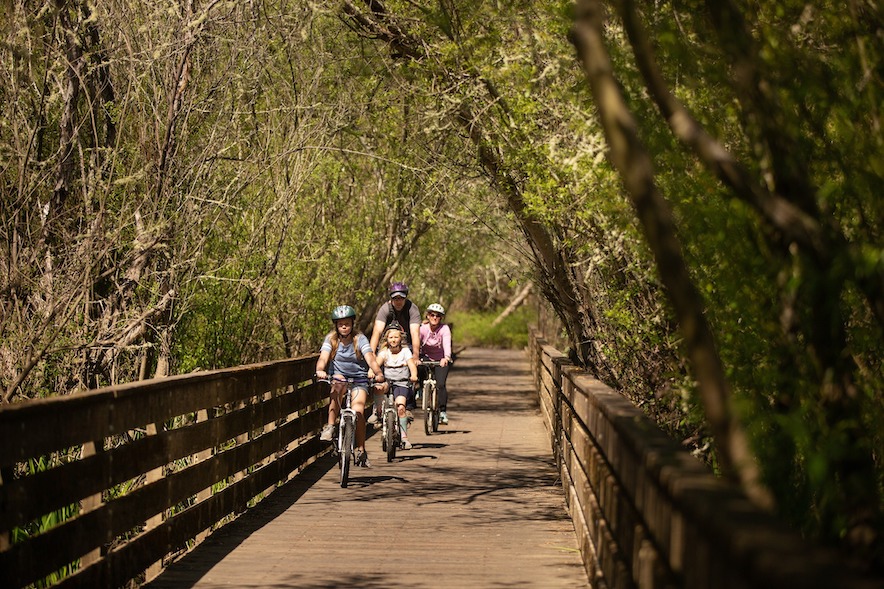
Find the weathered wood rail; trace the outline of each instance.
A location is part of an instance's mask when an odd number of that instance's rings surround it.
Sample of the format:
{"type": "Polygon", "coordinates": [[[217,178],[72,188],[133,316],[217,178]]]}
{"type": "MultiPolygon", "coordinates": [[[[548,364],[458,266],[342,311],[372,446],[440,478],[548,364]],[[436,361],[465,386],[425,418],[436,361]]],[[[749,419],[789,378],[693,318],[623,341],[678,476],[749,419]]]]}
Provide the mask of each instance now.
{"type": "Polygon", "coordinates": [[[585,566],[593,586],[615,589],[637,588],[734,589],[757,588],[786,589],[870,589],[883,587],[882,579],[872,579],[847,566],[834,552],[808,544],[772,517],[754,508],[739,489],[715,477],[706,467],[681,448],[627,400],[571,364],[565,355],[532,333],[530,348],[534,377],[571,514],[581,546],[585,566]]]}
{"type": "Polygon", "coordinates": [[[67,396],[37,400],[0,407],[0,586],[21,587],[44,579],[57,580],[56,571],[68,569],[58,587],[118,587],[134,579],[156,576],[167,556],[197,541],[285,481],[324,450],[316,435],[324,421],[328,395],[311,381],[316,355],[299,358],[116,386],[67,396]],[[37,524],[55,519],[63,520],[53,527],[37,524]]]}

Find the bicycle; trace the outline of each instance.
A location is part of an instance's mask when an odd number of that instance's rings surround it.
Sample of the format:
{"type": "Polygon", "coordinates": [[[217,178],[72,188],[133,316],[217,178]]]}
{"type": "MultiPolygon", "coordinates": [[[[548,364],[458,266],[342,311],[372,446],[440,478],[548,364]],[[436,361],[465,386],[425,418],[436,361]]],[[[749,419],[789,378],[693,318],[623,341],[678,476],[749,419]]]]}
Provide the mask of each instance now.
{"type": "Polygon", "coordinates": [[[385,395],[381,411],[382,419],[382,449],[387,455],[387,462],[392,462],[397,450],[403,447],[404,443],[402,437],[401,427],[395,402],[392,383],[385,395]]]}
{"type": "MultiPolygon", "coordinates": [[[[346,394],[342,395],[341,408],[335,434],[333,438],[333,453],[338,456],[340,468],[340,486],[344,489],[348,486],[350,465],[355,459],[355,440],[357,413],[351,406],[353,388],[357,385],[371,385],[371,381],[367,379],[360,379],[348,378],[344,379],[334,378],[335,382],[347,382],[346,394]]],[[[318,379],[318,382],[332,383],[332,378],[318,379]]]]}
{"type": "Polygon", "coordinates": [[[435,375],[435,368],[441,364],[437,361],[422,360],[421,365],[427,367],[427,376],[423,383],[421,397],[424,414],[424,427],[426,436],[438,432],[439,420],[439,413],[435,375]]]}
{"type": "Polygon", "coordinates": [[[399,426],[398,417],[393,396],[392,387],[390,385],[384,397],[381,413],[382,417],[382,450],[386,452],[387,462],[392,462],[397,450],[401,443],[401,434],[399,426]]]}

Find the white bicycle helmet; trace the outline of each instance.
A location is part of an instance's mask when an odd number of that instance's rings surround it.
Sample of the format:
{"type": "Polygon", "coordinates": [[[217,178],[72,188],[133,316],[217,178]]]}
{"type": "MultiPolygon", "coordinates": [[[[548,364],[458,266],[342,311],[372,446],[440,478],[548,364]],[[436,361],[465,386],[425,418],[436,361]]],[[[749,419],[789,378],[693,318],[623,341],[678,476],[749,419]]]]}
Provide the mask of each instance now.
{"type": "Polygon", "coordinates": [[[428,312],[434,312],[439,313],[439,314],[444,316],[445,314],[445,309],[441,305],[437,303],[433,303],[428,306],[427,309],[428,312]]]}

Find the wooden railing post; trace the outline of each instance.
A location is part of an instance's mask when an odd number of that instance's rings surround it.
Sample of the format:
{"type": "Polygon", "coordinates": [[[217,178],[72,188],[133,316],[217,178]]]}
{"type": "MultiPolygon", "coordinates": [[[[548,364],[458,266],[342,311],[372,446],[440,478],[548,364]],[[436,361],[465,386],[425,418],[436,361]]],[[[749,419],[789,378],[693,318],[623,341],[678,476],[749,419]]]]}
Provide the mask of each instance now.
{"type": "MultiPolygon", "coordinates": [[[[213,448],[209,447],[197,453],[194,458],[195,464],[206,460],[212,456],[213,448]]],[[[196,497],[197,504],[211,497],[212,491],[212,487],[207,487],[199,492],[196,497]]],[[[208,421],[211,417],[207,409],[203,408],[197,412],[196,423],[200,423],[208,421]]],[[[201,543],[210,533],[210,528],[206,528],[198,533],[195,539],[196,544],[201,543]]]]}
{"type": "MultiPolygon", "coordinates": [[[[96,509],[102,504],[102,493],[96,493],[84,499],[80,503],[80,514],[83,515],[96,509]]],[[[87,458],[95,455],[103,450],[103,441],[90,441],[83,444],[81,452],[81,458],[87,458]]],[[[102,548],[99,546],[90,551],[81,558],[80,567],[84,568],[96,562],[101,558],[102,548]]]]}
{"type": "MultiPolygon", "coordinates": [[[[163,568],[163,557],[161,559],[151,564],[145,571],[146,580],[150,581],[161,573],[163,568]]],[[[146,473],[145,481],[145,485],[149,485],[162,479],[163,475],[164,465],[151,470],[146,473]]],[[[145,532],[148,532],[158,527],[163,522],[165,509],[147,520],[145,524],[145,532]]],[[[151,423],[146,426],[146,436],[155,436],[158,432],[157,424],[151,423]]]]}

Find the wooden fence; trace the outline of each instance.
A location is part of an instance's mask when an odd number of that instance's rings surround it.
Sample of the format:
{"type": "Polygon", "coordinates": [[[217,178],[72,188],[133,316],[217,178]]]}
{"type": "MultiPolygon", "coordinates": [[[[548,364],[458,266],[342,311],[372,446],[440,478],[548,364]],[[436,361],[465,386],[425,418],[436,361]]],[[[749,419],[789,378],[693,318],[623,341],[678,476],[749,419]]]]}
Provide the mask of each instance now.
{"type": "Polygon", "coordinates": [[[594,587],[616,589],[738,589],[759,588],[784,589],[881,589],[883,580],[869,578],[848,567],[834,552],[809,545],[772,517],[754,508],[739,489],[715,477],[707,468],[669,438],[626,399],[572,365],[565,355],[532,333],[530,352],[534,376],[569,508],[577,532],[588,576],[594,587]]]}
{"type": "Polygon", "coordinates": [[[0,586],[20,587],[39,582],[65,587],[117,587],[157,575],[168,556],[196,543],[294,474],[324,451],[317,434],[326,417],[327,392],[312,382],[315,356],[128,384],[61,397],[43,399],[0,407],[0,586]]]}

